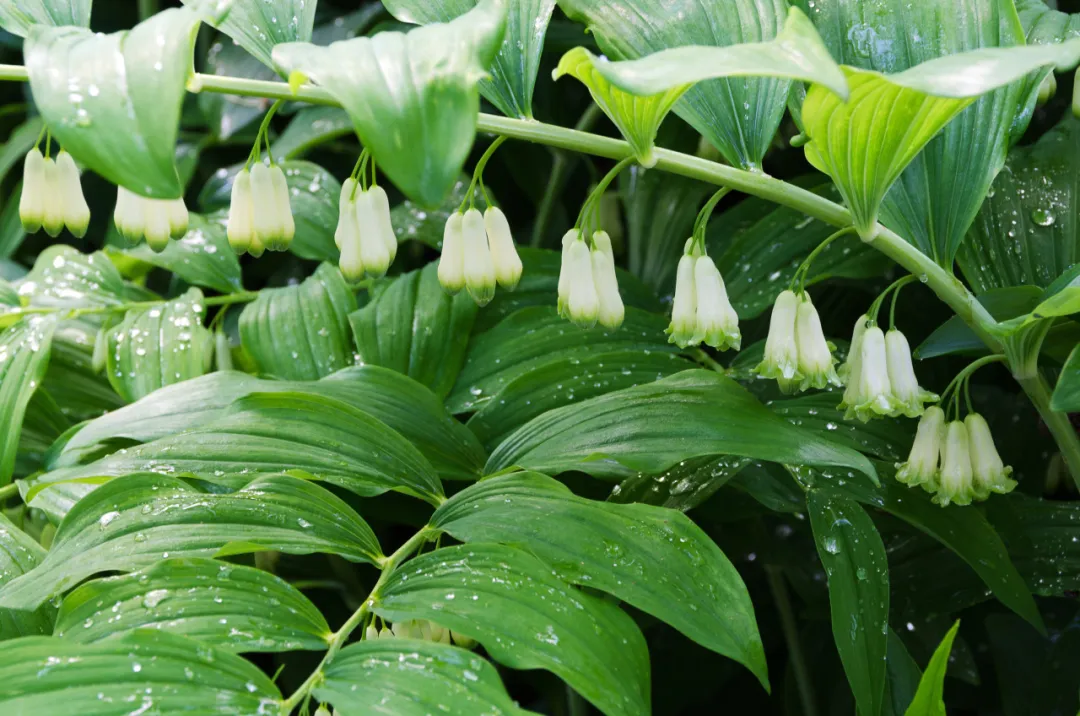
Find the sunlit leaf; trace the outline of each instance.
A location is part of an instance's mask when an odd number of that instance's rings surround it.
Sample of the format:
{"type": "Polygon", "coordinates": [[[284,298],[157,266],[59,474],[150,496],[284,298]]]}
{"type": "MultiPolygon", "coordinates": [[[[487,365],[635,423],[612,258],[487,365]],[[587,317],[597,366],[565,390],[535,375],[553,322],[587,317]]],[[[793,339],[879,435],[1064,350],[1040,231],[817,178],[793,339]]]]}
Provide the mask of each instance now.
{"type": "MultiPolygon", "coordinates": [[[[532,119],[532,97],[548,24],[555,6],[555,0],[508,0],[508,14],[503,42],[490,67],[491,78],[479,81],[480,93],[508,117],[532,119]]],[[[392,15],[400,21],[421,24],[448,22],[477,5],[477,0],[386,0],[384,4],[392,15]]]]}
{"type": "Polygon", "coordinates": [[[378,166],[407,196],[426,205],[438,205],[456,180],[472,146],[480,102],[476,85],[496,53],[504,32],[506,7],[498,0],[483,0],[476,8],[449,23],[428,25],[406,33],[382,32],[371,38],[344,40],[323,48],[301,43],[290,43],[274,48],[274,63],[291,75],[296,72],[326,89],[346,109],[364,146],[370,150],[378,166]]]}
{"type": "Polygon", "coordinates": [[[562,579],[608,593],[671,624],[692,639],[747,666],[767,688],[768,680],[763,650],[750,598],[737,572],[720,550],[696,525],[679,512],[643,505],[617,505],[578,498],[559,482],[538,473],[521,473],[485,480],[461,492],[438,509],[431,524],[468,543],[481,542],[527,545],[531,552],[550,564],[562,579]]]}
{"type": "Polygon", "coordinates": [[[51,345],[57,322],[54,316],[33,316],[0,334],[0,415],[4,416],[5,426],[0,442],[0,483],[6,484],[11,481],[17,453],[23,417],[31,397],[44,378],[49,359],[51,345]]]}
{"type": "Polygon", "coordinates": [[[156,474],[138,474],[111,481],[80,500],[60,524],[48,555],[36,568],[0,588],[0,605],[18,608],[32,608],[101,571],[132,571],[171,557],[211,557],[228,545],[227,553],[234,554],[270,549],[292,554],[333,553],[354,561],[375,562],[382,556],[377,540],[366,523],[344,502],[325,489],[295,477],[281,475],[262,477],[235,493],[215,494],[201,492],[176,477],[156,474]]]}
{"type": "Polygon", "coordinates": [[[76,642],[95,642],[137,629],[153,629],[187,636],[230,652],[267,652],[326,648],[331,631],[321,613],[302,593],[278,577],[255,568],[202,558],[165,560],[127,575],[102,578],[82,584],[63,599],[56,621],[55,635],[76,642]]]}
{"type": "Polygon", "coordinates": [[[179,198],[183,190],[174,162],[179,121],[187,81],[192,70],[191,56],[201,14],[189,8],[171,8],[151,17],[130,30],[103,36],[82,28],[33,26],[23,47],[34,100],[56,140],[80,162],[112,182],[141,195],[162,199],[179,198]]]}
{"type": "Polygon", "coordinates": [[[32,26],[38,24],[49,26],[70,26],[89,27],[92,0],[65,0],[61,2],[57,0],[11,0],[0,7],[0,28],[20,37],[26,37],[32,26]]]}
{"type": "MultiPolygon", "coordinates": [[[[306,42],[311,39],[317,3],[313,0],[231,0],[223,20],[210,23],[234,40],[249,53],[268,67],[275,68],[270,54],[276,45],[295,41],[306,42]]],[[[187,5],[198,6],[204,0],[181,0],[187,5]]]]}
{"type": "Polygon", "coordinates": [[[649,663],[645,641],[633,620],[612,604],[578,590],[553,576],[550,568],[528,553],[512,547],[488,544],[471,544],[441,549],[422,555],[391,576],[373,599],[373,611],[391,621],[425,618],[479,641],[494,659],[515,669],[543,668],[553,672],[608,715],[617,716],[649,712],[649,663]]]}

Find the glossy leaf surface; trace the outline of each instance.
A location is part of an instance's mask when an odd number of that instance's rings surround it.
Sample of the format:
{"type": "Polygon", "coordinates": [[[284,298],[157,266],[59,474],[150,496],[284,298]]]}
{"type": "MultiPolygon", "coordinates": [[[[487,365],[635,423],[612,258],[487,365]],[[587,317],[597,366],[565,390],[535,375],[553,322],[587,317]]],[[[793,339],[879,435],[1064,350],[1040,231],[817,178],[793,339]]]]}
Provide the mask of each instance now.
{"type": "Polygon", "coordinates": [[[8,423],[0,440],[0,483],[10,483],[16,458],[23,418],[32,395],[43,379],[48,365],[51,345],[57,322],[53,316],[34,316],[0,334],[0,413],[8,423]]]}

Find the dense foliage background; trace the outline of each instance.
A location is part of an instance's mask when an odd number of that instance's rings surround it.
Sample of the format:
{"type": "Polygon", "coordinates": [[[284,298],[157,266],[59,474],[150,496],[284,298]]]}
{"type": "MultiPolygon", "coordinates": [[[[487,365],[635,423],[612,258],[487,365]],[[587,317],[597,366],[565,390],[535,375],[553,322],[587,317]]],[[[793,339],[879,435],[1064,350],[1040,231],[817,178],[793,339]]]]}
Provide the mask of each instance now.
{"type": "MultiPolygon", "coordinates": [[[[336,473],[385,450],[391,459],[411,459],[413,441],[435,466],[450,497],[488,468],[507,468],[533,447],[533,465],[589,500],[656,505],[684,512],[727,556],[746,585],[767,663],[770,694],[750,670],[670,626],[653,610],[624,605],[647,641],[652,687],[638,685],[655,714],[756,713],[850,714],[871,677],[845,672],[833,633],[850,629],[849,658],[873,659],[863,634],[877,629],[888,644],[882,713],[904,713],[936,647],[959,618],[944,685],[950,714],[1075,714],[1080,704],[1080,498],[1050,432],[1005,367],[995,364],[977,372],[970,393],[1020,487],[977,506],[939,508],[891,478],[913,440],[915,420],[844,421],[836,390],[787,397],[750,371],[760,360],[771,304],[804,257],[834,229],[795,210],[734,191],[722,200],[707,227],[707,242],[742,321],[742,352],[721,354],[704,348],[680,351],[663,336],[683,243],[714,185],[635,165],[623,172],[604,201],[605,225],[615,243],[627,320],[620,331],[582,330],[554,316],[559,239],[614,161],[511,139],[487,163],[483,184],[510,220],[526,268],[521,286],[483,307],[442,294],[433,274],[446,216],[463,198],[472,166],[494,137],[480,134],[453,197],[438,209],[417,206],[387,183],[401,247],[388,277],[348,289],[336,271],[337,188],[362,150],[343,109],[286,103],[269,125],[273,150],[288,172],[298,233],[291,252],[233,258],[220,225],[192,214],[202,239],[162,254],[127,245],[111,225],[116,188],[92,171],[82,177],[93,220],[85,239],[23,234],[17,212],[20,163],[42,128],[27,83],[0,81],[0,279],[20,287],[33,280],[53,305],[89,305],[115,287],[115,301],[168,299],[179,316],[208,296],[301,285],[274,307],[268,293],[255,302],[261,317],[241,320],[246,303],[205,308],[215,330],[178,340],[214,363],[264,377],[258,384],[200,381],[201,393],[167,375],[201,376],[207,369],[162,358],[162,375],[136,376],[145,364],[112,343],[105,374],[90,365],[100,321],[73,321],[56,334],[47,371],[26,412],[14,455],[15,479],[47,473],[77,481],[38,493],[32,480],[6,499],[5,515],[32,540],[49,547],[60,515],[97,485],[90,477],[185,470],[185,446],[222,442],[222,464],[244,420],[214,432],[196,410],[259,391],[308,390],[292,403],[244,406],[291,440],[341,444],[336,473]],[[749,426],[782,447],[822,438],[873,461],[880,487],[840,457],[810,467],[760,461],[714,446],[751,412],[722,384],[693,387],[702,402],[668,409],[681,385],[653,381],[702,366],[739,382],[772,412],[749,426]],[[403,401],[389,435],[323,400],[380,402],[381,390],[403,401]],[[566,405],[583,405],[558,414],[567,442],[502,445],[516,427],[566,405]],[[430,388],[379,373],[353,395],[323,376],[355,363],[383,366],[430,388]],[[151,419],[156,406],[182,406],[184,435],[157,452],[123,451],[172,433],[151,419]],[[590,440],[627,449],[622,465],[588,461],[590,440]],[[657,445],[619,444],[619,429],[634,437],[655,429],[657,445]],[[269,380],[316,381],[319,387],[271,386],[269,380]],[[830,531],[840,522],[857,527],[838,543],[830,531]],[[61,252],[60,243],[72,246],[93,260],[61,252]],[[126,406],[113,422],[93,419],[126,406]],[[634,402],[614,403],[635,385],[634,402]]],[[[1057,94],[1035,109],[958,252],[958,273],[999,320],[1022,314],[1080,255],[1075,177],[1080,175],[1080,122],[1071,115],[1072,72],[1057,74],[1057,94]]],[[[190,211],[209,216],[228,207],[232,175],[249,154],[270,99],[204,93],[186,95],[180,129],[178,162],[190,211]]],[[[359,608],[381,573],[342,538],[363,531],[334,517],[336,546],[237,551],[227,561],[260,568],[293,584],[335,630],[359,608]]],[[[856,318],[903,271],[875,249],[847,236],[820,255],[809,275],[826,334],[844,354],[856,318]]],[[[931,291],[917,283],[904,290],[894,317],[917,352],[920,382],[939,393],[984,347],[931,291]]],[[[537,121],[619,137],[581,83],[548,79],[561,56],[581,44],[599,53],[594,37],[556,8],[546,39],[531,109],[537,121]]],[[[321,484],[363,517],[388,555],[431,517],[430,480],[418,467],[407,490],[360,497],[342,477],[321,484]]],[[[591,714],[595,708],[538,661],[510,656],[510,647],[481,639],[511,697],[524,709],[549,714],[591,714]]],[[[274,645],[244,654],[288,696],[304,683],[323,657],[302,627],[286,635],[248,624],[274,645]]],[[[91,584],[34,612],[0,611],[0,639],[53,632],[57,605],[67,629],[103,627],[91,584]]],[[[319,0],[315,43],[406,28],[377,3],[319,0]]],[[[839,201],[838,193],[790,142],[800,131],[788,116],[764,156],[763,172],[839,201]]],[[[199,72],[275,80],[275,76],[222,34],[203,25],[194,58],[199,72]]],[[[132,27],[154,1],[94,0],[92,29],[105,33],[132,27]]],[[[1053,382],[1076,346],[1080,328],[1065,317],[1048,333],[1040,365],[1053,382]]],[[[717,150],[674,113],[663,124],[656,145],[717,160],[717,150]]],[[[1060,39],[1080,34],[1080,16],[1046,16],[1038,0],[1016,2],[1030,38],[1056,21],[1060,39]]],[[[45,558],[18,536],[0,549],[0,585],[45,558]]],[[[629,529],[594,547],[625,568],[638,559],[629,529]]],[[[241,488],[252,475],[192,478],[199,495],[241,488]]],[[[261,509],[295,523],[291,506],[323,498],[292,492],[261,509]]],[[[129,571],[102,557],[100,568],[55,578],[57,593],[98,572],[129,571]]],[[[830,28],[858,58],[872,28],[830,28]]],[[[0,31],[0,63],[21,64],[22,38],[0,31]]],[[[897,22],[949,22],[949,2],[922,0],[940,11],[895,18],[897,22]]],[[[682,612],[698,597],[685,585],[655,598],[682,612]]],[[[90,541],[113,519],[105,504],[83,516],[90,541]]],[[[569,659],[579,685],[617,677],[569,659]]],[[[510,609],[471,617],[490,622],[493,635],[519,617],[510,609]]],[[[268,606],[237,588],[235,612],[257,614],[268,606]]],[[[663,563],[678,581],[695,582],[694,557],[686,564],[663,563]]],[[[36,713],[78,713],[55,694],[36,713]]],[[[77,564],[89,547],[67,541],[62,555],[77,564]]],[[[517,540],[467,536],[465,528],[439,543],[517,540]]],[[[633,660],[608,643],[595,658],[633,660]]],[[[520,589],[537,592],[547,573],[541,568],[520,589]]],[[[1062,1],[1060,12],[1080,12],[1080,4],[1062,1]]],[[[0,712],[6,693],[0,654],[0,712]]],[[[901,4],[867,3],[896,14],[901,4]]],[[[596,532],[567,537],[595,542],[596,532]]]]}

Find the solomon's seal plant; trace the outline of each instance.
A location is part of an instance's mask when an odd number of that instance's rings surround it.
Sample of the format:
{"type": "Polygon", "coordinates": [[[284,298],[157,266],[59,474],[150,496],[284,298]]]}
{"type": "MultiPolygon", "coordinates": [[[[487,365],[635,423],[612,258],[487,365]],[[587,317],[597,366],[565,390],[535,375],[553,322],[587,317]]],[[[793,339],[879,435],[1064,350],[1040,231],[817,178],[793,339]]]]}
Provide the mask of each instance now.
{"type": "Polygon", "coordinates": [[[1070,0],[723,0],[0,0],[0,714],[385,714],[691,716],[706,713],[900,715],[1077,713],[1080,565],[1080,266],[1080,131],[1075,86],[1080,5],[1070,0]]]}

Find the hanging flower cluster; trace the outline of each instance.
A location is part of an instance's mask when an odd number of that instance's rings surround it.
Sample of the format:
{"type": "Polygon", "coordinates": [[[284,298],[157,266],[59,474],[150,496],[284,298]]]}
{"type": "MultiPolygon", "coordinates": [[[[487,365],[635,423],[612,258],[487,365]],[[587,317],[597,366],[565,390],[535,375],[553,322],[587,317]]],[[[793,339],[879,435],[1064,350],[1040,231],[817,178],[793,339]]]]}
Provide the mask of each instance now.
{"type": "Polygon", "coordinates": [[[290,245],[295,235],[295,224],[290,207],[290,193],[283,170],[273,163],[269,167],[257,160],[250,170],[245,166],[234,179],[228,217],[227,234],[230,245],[238,254],[247,253],[258,258],[265,251],[285,251],[290,245]]]}
{"type": "Polygon", "coordinates": [[[846,409],[846,419],[857,418],[865,423],[875,416],[896,416],[918,417],[924,413],[925,404],[939,400],[939,396],[920,387],[914,371],[910,347],[906,338],[899,330],[892,328],[886,333],[864,314],[856,323],[850,345],[848,359],[842,370],[846,380],[846,388],[840,407],[846,409]]]}
{"type": "Polygon", "coordinates": [[[443,289],[455,295],[464,288],[478,305],[483,306],[490,302],[494,296],[496,285],[508,290],[516,288],[523,270],[506,217],[500,209],[489,206],[483,214],[474,207],[464,212],[458,211],[450,215],[444,229],[442,252],[438,269],[438,276],[443,289]]]}
{"type": "Polygon", "coordinates": [[[676,284],[671,323],[667,330],[669,341],[685,348],[703,343],[719,350],[736,349],[741,348],[741,336],[738,324],[738,316],[731,304],[721,275],[714,262],[705,252],[704,243],[691,238],[687,242],[677,268],[676,284]]]}
{"type": "Polygon", "coordinates": [[[592,234],[591,249],[579,229],[572,229],[563,236],[561,266],[558,284],[558,311],[561,316],[584,328],[591,328],[598,323],[606,328],[615,329],[622,325],[625,315],[625,308],[619,292],[611,240],[608,234],[600,229],[592,234]]]}
{"type": "Polygon", "coordinates": [[[791,290],[785,290],[776,299],[770,321],[763,359],[754,370],[760,377],[777,379],[781,391],[788,393],[815,388],[820,389],[830,385],[839,386],[843,384],[834,367],[835,359],[832,353],[832,347],[825,338],[818,314],[809,296],[805,291],[800,296],[791,290]]]}
{"type": "Polygon", "coordinates": [[[31,234],[43,228],[50,237],[57,237],[66,226],[69,232],[77,238],[82,238],[86,233],[90,219],[90,212],[82,191],[78,169],[70,154],[63,150],[59,151],[55,160],[45,157],[36,146],[28,152],[24,161],[23,187],[19,207],[20,218],[24,231],[31,234]]]}
{"type": "Polygon", "coordinates": [[[114,212],[114,222],[119,233],[133,243],[145,239],[150,248],[157,252],[164,251],[170,238],[181,238],[186,234],[188,227],[188,211],[183,199],[163,200],[145,198],[118,185],[117,203],[114,212]]]}
{"type": "Polygon", "coordinates": [[[364,637],[367,640],[401,638],[408,638],[456,645],[465,648],[473,648],[477,642],[470,638],[452,631],[428,620],[409,620],[396,622],[391,626],[384,625],[378,629],[373,622],[366,627],[364,637]]]}
{"type": "Polygon", "coordinates": [[[383,277],[397,255],[397,238],[392,225],[388,198],[384,188],[374,185],[367,189],[361,188],[358,180],[350,177],[343,184],[339,201],[339,220],[334,237],[340,252],[339,268],[347,280],[357,281],[365,277],[378,278],[383,277]]]}

